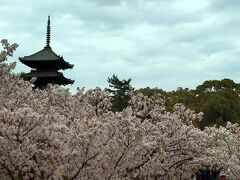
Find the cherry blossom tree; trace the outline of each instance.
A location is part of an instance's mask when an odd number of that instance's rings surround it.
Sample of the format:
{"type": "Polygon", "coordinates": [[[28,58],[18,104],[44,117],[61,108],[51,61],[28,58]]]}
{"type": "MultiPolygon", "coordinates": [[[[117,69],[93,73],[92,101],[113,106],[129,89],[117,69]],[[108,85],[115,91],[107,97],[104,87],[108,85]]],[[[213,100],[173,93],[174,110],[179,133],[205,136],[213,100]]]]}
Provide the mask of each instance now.
{"type": "Polygon", "coordinates": [[[209,145],[207,150],[209,154],[207,161],[211,162],[208,164],[216,164],[220,167],[228,174],[235,179],[239,178],[240,168],[240,127],[236,124],[231,124],[229,121],[226,127],[222,127],[222,126],[218,128],[216,126],[210,127],[205,128],[205,132],[208,136],[207,142],[208,140],[209,144],[209,145]]]}
{"type": "Polygon", "coordinates": [[[12,56],[17,47],[17,44],[10,45],[7,40],[2,40],[3,50],[0,56],[0,152],[0,173],[11,179],[128,179],[179,178],[187,171],[202,165],[217,165],[225,170],[231,178],[237,178],[240,173],[240,140],[240,129],[238,125],[228,123],[227,127],[208,127],[202,131],[193,125],[193,121],[201,120],[202,114],[198,114],[186,108],[180,104],[176,104],[172,112],[166,111],[163,99],[155,99],[132,93],[128,108],[114,114],[111,110],[111,97],[109,93],[99,87],[90,90],[78,89],[76,94],[71,94],[68,89],[53,85],[41,90],[32,88],[31,82],[24,81],[17,75],[12,72],[16,63],[6,63],[7,57],[12,56]]]}

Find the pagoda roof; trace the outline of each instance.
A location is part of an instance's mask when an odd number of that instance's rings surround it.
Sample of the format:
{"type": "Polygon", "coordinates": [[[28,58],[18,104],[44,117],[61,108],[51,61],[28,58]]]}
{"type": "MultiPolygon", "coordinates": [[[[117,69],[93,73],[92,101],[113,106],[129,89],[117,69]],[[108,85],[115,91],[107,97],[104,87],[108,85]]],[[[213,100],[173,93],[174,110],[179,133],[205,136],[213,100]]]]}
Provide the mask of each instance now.
{"type": "Polygon", "coordinates": [[[64,77],[63,74],[64,73],[58,72],[44,72],[34,71],[29,72],[31,73],[24,74],[24,78],[26,78],[30,80],[31,78],[35,77],[37,78],[36,82],[44,80],[46,82],[47,82],[51,83],[52,81],[56,83],[61,85],[62,84],[73,84],[74,82],[75,81],[64,77]]]}
{"type": "Polygon", "coordinates": [[[50,60],[57,60],[62,58],[53,51],[49,45],[49,47],[45,46],[47,47],[43,47],[45,48],[33,54],[28,56],[24,56],[23,58],[19,58],[20,60],[29,61],[36,60],[34,61],[50,60]]]}
{"type": "Polygon", "coordinates": [[[31,72],[24,75],[26,77],[58,77],[64,75],[60,72],[50,71],[51,72],[47,71],[43,72],[45,71],[36,71],[34,70],[32,71],[31,72]]]}
{"type": "Polygon", "coordinates": [[[73,68],[73,65],[65,61],[62,56],[57,55],[52,49],[50,46],[47,46],[43,49],[31,55],[22,57],[19,57],[19,60],[23,63],[32,68],[37,68],[38,66],[37,62],[41,62],[39,63],[46,62],[50,62],[57,61],[59,69],[66,69],[73,68]]]}

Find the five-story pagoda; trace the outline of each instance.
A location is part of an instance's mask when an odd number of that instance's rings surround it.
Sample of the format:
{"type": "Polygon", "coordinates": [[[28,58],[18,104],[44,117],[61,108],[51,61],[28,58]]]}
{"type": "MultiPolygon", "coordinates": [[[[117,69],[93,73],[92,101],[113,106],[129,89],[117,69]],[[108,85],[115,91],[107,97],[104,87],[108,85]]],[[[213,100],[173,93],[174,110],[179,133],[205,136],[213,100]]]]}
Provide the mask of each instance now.
{"type": "Polygon", "coordinates": [[[47,30],[46,45],[42,50],[29,56],[20,57],[19,60],[24,64],[32,68],[31,72],[23,75],[23,79],[29,80],[35,77],[37,78],[34,84],[36,88],[45,88],[48,83],[62,85],[73,84],[75,80],[68,79],[63,76],[63,73],[57,71],[60,71],[58,70],[72,69],[73,65],[65,61],[62,56],[57,55],[52,49],[50,46],[50,16],[48,16],[47,30]]]}

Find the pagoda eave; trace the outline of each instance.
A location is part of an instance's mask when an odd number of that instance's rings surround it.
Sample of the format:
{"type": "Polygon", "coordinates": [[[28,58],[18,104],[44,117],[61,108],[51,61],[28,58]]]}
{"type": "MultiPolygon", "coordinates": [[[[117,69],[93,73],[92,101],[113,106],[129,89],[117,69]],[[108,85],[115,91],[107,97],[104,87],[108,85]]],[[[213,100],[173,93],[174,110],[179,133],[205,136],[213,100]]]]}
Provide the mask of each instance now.
{"type": "Polygon", "coordinates": [[[48,60],[27,60],[23,58],[20,57],[19,59],[20,61],[21,62],[26,65],[30,67],[30,68],[37,69],[52,69],[50,68],[55,69],[59,69],[57,70],[61,69],[65,70],[66,69],[71,69],[75,66],[74,65],[70,64],[62,59],[48,60]]]}
{"type": "Polygon", "coordinates": [[[37,78],[35,82],[34,83],[35,85],[40,86],[46,84],[46,81],[51,84],[65,85],[69,84],[73,84],[74,82],[75,81],[67,78],[66,78],[61,74],[49,74],[39,75],[31,73],[27,73],[29,74],[26,74],[22,77],[28,80],[30,80],[35,77],[37,78]]]}

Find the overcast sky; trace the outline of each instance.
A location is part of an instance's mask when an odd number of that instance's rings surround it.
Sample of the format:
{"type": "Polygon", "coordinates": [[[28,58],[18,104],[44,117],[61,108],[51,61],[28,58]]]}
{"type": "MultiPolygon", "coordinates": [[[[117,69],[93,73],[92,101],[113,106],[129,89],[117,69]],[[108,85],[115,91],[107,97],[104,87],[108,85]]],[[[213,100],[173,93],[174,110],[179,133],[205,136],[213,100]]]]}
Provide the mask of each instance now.
{"type": "MultiPolygon", "coordinates": [[[[18,61],[18,57],[29,55],[41,50],[45,45],[45,40],[47,16],[51,14],[51,47],[58,54],[63,56],[66,61],[74,64],[74,68],[64,72],[65,76],[75,80],[74,86],[68,86],[72,89],[79,87],[93,88],[97,86],[107,87],[107,78],[115,74],[121,79],[132,78],[133,87],[158,87],[167,90],[173,90],[180,87],[194,88],[206,80],[228,78],[232,79],[236,82],[240,82],[240,0],[234,0],[42,0],[38,1],[28,0],[0,0],[0,39],[5,38],[20,45],[13,59],[18,61]]],[[[31,69],[18,62],[16,72],[27,72],[31,69]]]]}

